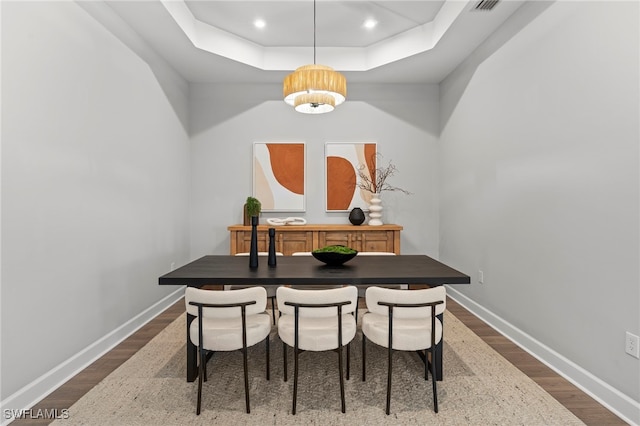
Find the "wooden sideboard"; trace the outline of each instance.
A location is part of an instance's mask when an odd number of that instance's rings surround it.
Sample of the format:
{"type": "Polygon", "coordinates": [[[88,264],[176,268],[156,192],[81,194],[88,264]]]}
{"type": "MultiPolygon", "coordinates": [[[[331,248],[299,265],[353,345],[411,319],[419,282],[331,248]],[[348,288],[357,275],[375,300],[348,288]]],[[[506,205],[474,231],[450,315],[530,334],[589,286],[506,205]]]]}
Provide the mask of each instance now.
{"type": "MultiPolygon", "coordinates": [[[[359,226],[349,225],[290,225],[272,226],[265,223],[257,226],[258,234],[258,251],[267,251],[269,242],[268,228],[276,228],[276,250],[290,256],[294,252],[308,252],[325,246],[338,244],[347,246],[359,251],[366,251],[393,252],[400,255],[400,232],[404,227],[390,224],[389,225],[373,226],[363,225],[359,226]]],[[[251,226],[237,225],[228,226],[230,233],[230,254],[250,252],[251,226]]]]}

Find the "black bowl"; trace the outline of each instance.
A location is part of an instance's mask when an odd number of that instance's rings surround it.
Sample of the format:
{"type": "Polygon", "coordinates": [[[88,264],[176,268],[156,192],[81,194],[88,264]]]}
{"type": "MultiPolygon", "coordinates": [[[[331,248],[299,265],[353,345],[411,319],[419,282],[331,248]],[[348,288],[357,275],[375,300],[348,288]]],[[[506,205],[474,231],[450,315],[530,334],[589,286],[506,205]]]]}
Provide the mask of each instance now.
{"type": "Polygon", "coordinates": [[[357,254],[357,250],[352,253],[348,253],[348,254],[336,252],[312,252],[313,257],[330,266],[337,266],[341,265],[355,257],[357,254]]]}

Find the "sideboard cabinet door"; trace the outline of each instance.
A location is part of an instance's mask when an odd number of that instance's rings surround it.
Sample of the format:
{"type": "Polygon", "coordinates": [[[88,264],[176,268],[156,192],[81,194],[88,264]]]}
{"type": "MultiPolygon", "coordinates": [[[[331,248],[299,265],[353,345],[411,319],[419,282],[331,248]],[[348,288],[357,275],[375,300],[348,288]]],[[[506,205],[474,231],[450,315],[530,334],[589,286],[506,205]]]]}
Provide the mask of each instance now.
{"type": "Polygon", "coordinates": [[[397,252],[394,244],[399,244],[399,238],[397,243],[395,240],[394,231],[372,231],[370,232],[362,232],[358,234],[357,238],[359,242],[359,251],[378,252],[394,252],[399,253],[399,246],[397,252]]]}
{"type": "Polygon", "coordinates": [[[295,252],[307,252],[313,250],[313,231],[306,231],[280,232],[276,227],[276,247],[277,251],[281,252],[285,255],[290,255],[295,252]]]}
{"type": "MultiPolygon", "coordinates": [[[[246,227],[250,229],[236,232],[234,236],[232,233],[232,245],[233,247],[235,242],[235,248],[230,254],[244,253],[248,253],[250,251],[251,229],[250,227],[246,227]]],[[[257,239],[258,243],[258,251],[263,252],[268,251],[268,230],[259,230],[257,239]]]]}

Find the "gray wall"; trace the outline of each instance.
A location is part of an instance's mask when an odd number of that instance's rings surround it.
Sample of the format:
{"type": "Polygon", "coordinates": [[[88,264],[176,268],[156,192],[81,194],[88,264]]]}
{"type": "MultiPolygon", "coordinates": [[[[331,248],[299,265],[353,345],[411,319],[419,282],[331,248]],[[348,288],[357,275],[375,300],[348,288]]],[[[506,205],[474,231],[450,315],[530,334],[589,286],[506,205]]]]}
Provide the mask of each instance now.
{"type": "Polygon", "coordinates": [[[299,114],[281,100],[281,85],[191,85],[190,100],[190,123],[192,146],[192,206],[191,235],[192,257],[213,253],[224,254],[229,253],[229,236],[227,226],[242,222],[242,210],[245,199],[252,192],[252,151],[254,142],[300,141],[306,144],[307,188],[306,213],[264,213],[265,217],[302,216],[310,223],[348,223],[348,213],[325,213],[324,194],[324,142],[376,142],[384,163],[391,160],[400,171],[389,182],[410,191],[412,196],[390,191],[383,194],[384,222],[404,225],[401,244],[403,253],[423,253],[438,256],[437,140],[438,134],[438,87],[434,85],[349,86],[349,100],[330,114],[315,116],[299,114]]]}
{"type": "Polygon", "coordinates": [[[640,361],[624,353],[625,330],[640,335],[639,244],[639,39],[637,2],[558,2],[551,5],[526,5],[513,16],[509,24],[495,34],[440,86],[442,95],[440,258],[473,276],[473,285],[454,288],[468,298],[479,313],[494,321],[493,314],[513,327],[505,329],[545,355],[575,378],[587,373],[595,385],[614,388],[635,401],[635,412],[631,404],[615,407],[639,423],[638,404],[640,397],[640,361]],[[478,270],[484,271],[484,284],[478,284],[478,270]]]}
{"type": "MultiPolygon", "coordinates": [[[[188,260],[189,148],[188,134],[148,65],[96,22],[74,2],[2,2],[2,183],[1,359],[2,401],[28,385],[43,391],[53,384],[44,379],[34,386],[36,379],[57,376],[60,366],[98,341],[108,338],[177,288],[157,286],[157,277],[169,270],[171,262],[182,263],[188,260]]],[[[22,404],[2,408],[25,408],[22,404]]]]}

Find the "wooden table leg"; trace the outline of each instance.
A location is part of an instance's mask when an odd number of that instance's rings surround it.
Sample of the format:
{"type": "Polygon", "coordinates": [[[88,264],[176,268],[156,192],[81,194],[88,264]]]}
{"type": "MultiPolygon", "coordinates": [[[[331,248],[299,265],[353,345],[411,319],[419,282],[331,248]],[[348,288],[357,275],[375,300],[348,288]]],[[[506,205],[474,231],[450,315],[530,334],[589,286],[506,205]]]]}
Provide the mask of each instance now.
{"type": "Polygon", "coordinates": [[[189,331],[191,323],[197,316],[187,313],[186,330],[186,349],[187,353],[186,360],[187,364],[186,368],[187,372],[187,382],[193,382],[197,377],[198,372],[197,363],[197,348],[191,341],[189,335],[189,331]]]}

